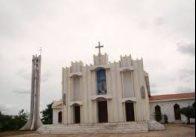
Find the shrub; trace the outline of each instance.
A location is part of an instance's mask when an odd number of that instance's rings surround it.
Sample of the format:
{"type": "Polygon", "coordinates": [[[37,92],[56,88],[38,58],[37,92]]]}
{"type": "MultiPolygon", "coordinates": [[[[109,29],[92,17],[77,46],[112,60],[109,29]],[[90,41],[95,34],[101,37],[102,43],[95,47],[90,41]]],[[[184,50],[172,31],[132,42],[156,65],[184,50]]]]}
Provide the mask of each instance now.
{"type": "Polygon", "coordinates": [[[168,117],[165,113],[163,116],[164,119],[164,123],[167,124],[168,124],[168,117]]]}
{"type": "Polygon", "coordinates": [[[194,106],[187,106],[189,107],[185,107],[180,109],[180,113],[185,116],[186,116],[187,120],[187,124],[190,124],[190,118],[195,118],[195,110],[194,106]]]}
{"type": "Polygon", "coordinates": [[[27,120],[27,114],[23,111],[25,110],[21,110],[18,115],[13,116],[9,115],[5,115],[0,112],[0,131],[16,130],[20,129],[26,122],[27,120]]]}
{"type": "Polygon", "coordinates": [[[159,122],[162,120],[162,116],[160,112],[156,112],[155,115],[155,120],[159,122]]]}
{"type": "Polygon", "coordinates": [[[43,124],[52,124],[52,119],[53,115],[52,110],[53,112],[52,107],[52,103],[50,104],[48,104],[46,109],[41,112],[42,114],[42,120],[43,124]]]}

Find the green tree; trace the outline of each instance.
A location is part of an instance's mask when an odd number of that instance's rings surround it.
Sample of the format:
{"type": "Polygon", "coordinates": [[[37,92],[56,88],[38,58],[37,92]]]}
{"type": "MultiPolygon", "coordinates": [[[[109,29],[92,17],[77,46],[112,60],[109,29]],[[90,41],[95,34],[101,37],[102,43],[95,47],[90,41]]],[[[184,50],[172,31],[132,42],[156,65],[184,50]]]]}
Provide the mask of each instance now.
{"type": "Polygon", "coordinates": [[[27,117],[27,112],[26,114],[22,108],[21,112],[20,110],[17,116],[15,116],[15,122],[19,124],[17,124],[17,129],[19,129],[23,127],[27,121],[28,115],[27,117]]]}
{"type": "Polygon", "coordinates": [[[52,105],[53,103],[49,104],[48,104],[46,109],[41,112],[42,114],[42,120],[43,124],[52,124],[52,119],[53,115],[52,110],[52,105]]]}
{"type": "Polygon", "coordinates": [[[187,124],[190,124],[190,118],[195,118],[195,108],[192,106],[187,106],[189,107],[185,107],[180,109],[180,113],[184,115],[185,117],[186,115],[187,120],[187,124]]]}
{"type": "Polygon", "coordinates": [[[21,110],[18,114],[19,115],[13,115],[15,116],[9,115],[5,115],[0,112],[0,131],[14,130],[18,130],[19,129],[26,123],[27,119],[27,114],[23,111],[25,110],[21,110]]]}

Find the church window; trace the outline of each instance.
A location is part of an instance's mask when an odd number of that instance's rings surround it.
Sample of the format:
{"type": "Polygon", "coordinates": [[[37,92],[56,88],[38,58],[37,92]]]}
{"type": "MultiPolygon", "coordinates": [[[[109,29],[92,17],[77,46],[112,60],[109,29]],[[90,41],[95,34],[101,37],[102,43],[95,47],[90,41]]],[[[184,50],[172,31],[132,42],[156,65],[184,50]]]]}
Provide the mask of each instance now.
{"type": "Polygon", "coordinates": [[[159,122],[162,120],[161,107],[158,105],[156,105],[155,108],[155,120],[159,122]]]}
{"type": "Polygon", "coordinates": [[[105,69],[99,69],[99,71],[98,69],[96,73],[97,77],[97,93],[98,95],[105,94],[107,93],[106,80],[106,73],[105,69]]]}
{"type": "Polygon", "coordinates": [[[174,112],[175,120],[181,120],[180,107],[178,104],[175,104],[174,107],[174,112]]]}
{"type": "Polygon", "coordinates": [[[142,100],[143,99],[145,99],[145,89],[143,85],[140,90],[142,100]]]}
{"type": "Polygon", "coordinates": [[[124,72],[122,74],[122,80],[123,94],[123,98],[135,97],[133,96],[135,96],[133,86],[132,73],[128,71],[124,72]]]}

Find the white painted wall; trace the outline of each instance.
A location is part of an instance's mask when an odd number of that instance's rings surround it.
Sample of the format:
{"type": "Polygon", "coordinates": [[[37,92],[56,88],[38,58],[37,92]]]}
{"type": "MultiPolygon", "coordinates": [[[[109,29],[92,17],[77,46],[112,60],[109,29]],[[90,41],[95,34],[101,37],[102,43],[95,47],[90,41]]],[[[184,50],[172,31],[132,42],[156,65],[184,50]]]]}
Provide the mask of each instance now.
{"type": "MultiPolygon", "coordinates": [[[[151,119],[155,120],[154,119],[155,106],[158,105],[162,108],[161,109],[162,115],[166,114],[168,117],[168,122],[175,122],[174,109],[174,105],[177,104],[181,107],[180,108],[189,106],[193,106],[191,105],[193,104],[195,100],[194,99],[191,99],[187,100],[178,100],[162,101],[150,102],[150,119],[151,119]]],[[[182,122],[186,122],[186,117],[183,115],[181,115],[181,120],[182,122]]]]}
{"type": "Polygon", "coordinates": [[[58,121],[58,113],[63,110],[59,109],[54,109],[53,107],[53,124],[59,124],[58,121]]]}

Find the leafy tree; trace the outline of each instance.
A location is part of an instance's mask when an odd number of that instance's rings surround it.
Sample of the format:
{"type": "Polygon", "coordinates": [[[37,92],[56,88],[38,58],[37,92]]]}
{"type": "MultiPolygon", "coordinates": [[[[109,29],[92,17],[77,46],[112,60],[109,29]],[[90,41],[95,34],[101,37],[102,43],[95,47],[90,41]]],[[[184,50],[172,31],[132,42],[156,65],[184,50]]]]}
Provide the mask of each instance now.
{"type": "Polygon", "coordinates": [[[42,120],[43,124],[52,124],[52,116],[53,118],[52,109],[52,105],[53,103],[49,104],[48,104],[46,109],[41,112],[42,114],[42,120]]]}
{"type": "Polygon", "coordinates": [[[11,115],[5,115],[0,112],[0,131],[14,130],[18,130],[19,129],[26,123],[27,119],[27,114],[23,111],[25,110],[21,110],[18,115],[13,116],[11,115]]]}
{"type": "Polygon", "coordinates": [[[185,107],[180,109],[180,113],[186,116],[187,118],[187,124],[190,124],[190,118],[195,118],[195,110],[194,106],[187,106],[189,107],[185,107]]]}
{"type": "Polygon", "coordinates": [[[17,130],[18,129],[19,129],[23,127],[27,121],[28,116],[27,115],[24,111],[25,110],[21,110],[21,112],[20,110],[17,116],[15,116],[15,120],[18,124],[17,130]]]}

